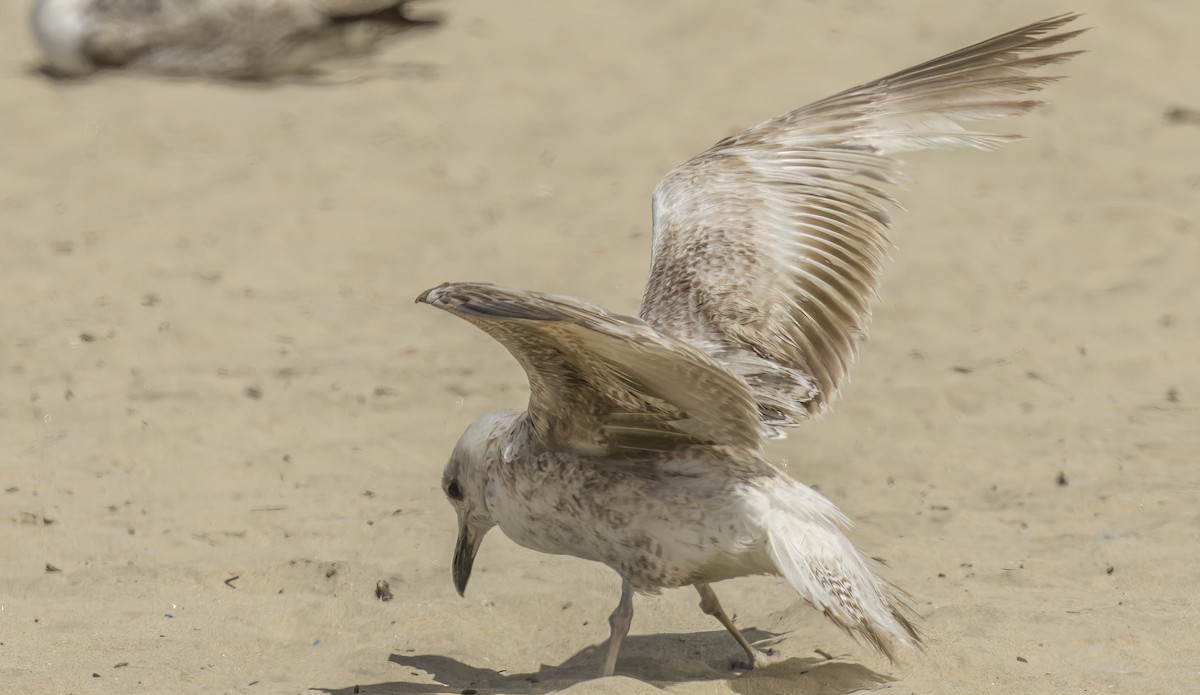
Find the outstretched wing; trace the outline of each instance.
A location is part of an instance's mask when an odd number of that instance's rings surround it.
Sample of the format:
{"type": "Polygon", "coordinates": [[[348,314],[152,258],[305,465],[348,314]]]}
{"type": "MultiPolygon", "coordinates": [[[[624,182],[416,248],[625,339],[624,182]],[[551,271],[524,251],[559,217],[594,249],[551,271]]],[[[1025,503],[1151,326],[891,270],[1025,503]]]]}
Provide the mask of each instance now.
{"type": "Polygon", "coordinates": [[[503,344],[527,372],[531,390],[529,413],[536,434],[547,447],[603,454],[620,450],[670,450],[700,444],[728,445],[757,450],[762,438],[754,400],[744,383],[699,349],[662,334],[639,319],[611,314],[604,309],[570,298],[476,283],[447,283],[423,292],[417,299],[468,320],[503,344]]]}
{"type": "Polygon", "coordinates": [[[826,408],[843,384],[865,331],[891,240],[890,196],[876,186],[901,179],[893,153],[909,150],[962,146],[988,149],[1019,136],[986,134],[964,129],[964,123],[1023,113],[1040,104],[1024,97],[1057,78],[1031,75],[1031,70],[1066,60],[1078,52],[1046,52],[1082,32],[1053,33],[1078,15],[1068,14],[1038,22],[785,114],[723,141],[667,174],[654,190],[653,264],[639,315],[657,329],[703,348],[749,384],[766,424],[789,427],[826,408]]]}

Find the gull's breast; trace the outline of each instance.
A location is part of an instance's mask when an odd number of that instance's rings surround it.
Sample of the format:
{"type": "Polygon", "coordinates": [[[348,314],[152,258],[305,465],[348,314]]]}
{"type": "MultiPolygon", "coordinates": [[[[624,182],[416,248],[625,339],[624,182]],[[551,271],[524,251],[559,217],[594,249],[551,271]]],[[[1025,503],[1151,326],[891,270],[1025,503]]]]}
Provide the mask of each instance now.
{"type": "Polygon", "coordinates": [[[643,592],[772,571],[765,549],[766,535],[754,487],[727,477],[721,470],[702,476],[661,474],[663,466],[654,467],[658,475],[649,475],[650,468],[593,466],[586,463],[544,461],[517,463],[505,484],[497,486],[493,511],[502,530],[516,543],[541,552],[578,557],[607,564],[643,592]]]}

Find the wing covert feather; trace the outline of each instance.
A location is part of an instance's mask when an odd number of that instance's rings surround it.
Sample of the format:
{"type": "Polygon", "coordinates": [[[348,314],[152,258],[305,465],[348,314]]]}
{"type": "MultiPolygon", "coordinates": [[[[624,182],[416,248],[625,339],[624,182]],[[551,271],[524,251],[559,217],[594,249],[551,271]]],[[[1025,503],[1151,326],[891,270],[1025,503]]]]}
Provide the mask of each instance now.
{"type": "Polygon", "coordinates": [[[465,318],[497,340],[516,358],[528,375],[531,393],[528,411],[536,434],[546,446],[594,453],[636,450],[667,451],[695,445],[726,445],[758,450],[763,436],[753,398],[744,383],[701,350],[659,332],[639,319],[620,316],[572,298],[477,283],[447,283],[426,291],[416,299],[465,318]]]}

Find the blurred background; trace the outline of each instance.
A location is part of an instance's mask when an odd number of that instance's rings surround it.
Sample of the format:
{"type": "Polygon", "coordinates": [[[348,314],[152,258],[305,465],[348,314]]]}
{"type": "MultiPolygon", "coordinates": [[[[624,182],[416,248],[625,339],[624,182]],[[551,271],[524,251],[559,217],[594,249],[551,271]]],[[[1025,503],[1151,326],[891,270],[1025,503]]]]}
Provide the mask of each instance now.
{"type": "Polygon", "coordinates": [[[768,451],[856,519],[855,542],[883,558],[925,622],[930,647],[893,667],[841,634],[773,577],[726,582],[718,590],[739,624],[781,633],[786,664],[732,680],[726,668],[737,647],[684,590],[640,599],[616,680],[573,686],[579,692],[842,693],[883,686],[896,693],[1186,692],[1200,683],[1195,549],[1200,538],[1200,298],[1196,286],[1200,255],[1200,6],[1187,2],[892,2],[440,0],[444,26],[392,42],[375,55],[327,63],[319,76],[258,85],[112,74],[61,82],[42,76],[23,1],[0,6],[0,549],[0,681],[22,692],[551,692],[592,676],[620,581],[586,561],[533,554],[491,534],[465,600],[455,596],[448,571],[455,520],[439,489],[440,469],[462,429],[485,410],[524,407],[525,376],[500,346],[467,325],[412,301],[421,290],[447,280],[480,280],[568,294],[633,314],[649,260],[650,192],[660,175],[728,134],[833,93],[1049,15],[1076,9],[1093,30],[1067,47],[1090,52],[1050,72],[1070,76],[1045,90],[1046,109],[994,126],[1030,139],[995,152],[912,153],[896,250],[853,381],[831,414],[768,451]],[[388,581],[393,600],[377,600],[377,581],[388,581]]]}

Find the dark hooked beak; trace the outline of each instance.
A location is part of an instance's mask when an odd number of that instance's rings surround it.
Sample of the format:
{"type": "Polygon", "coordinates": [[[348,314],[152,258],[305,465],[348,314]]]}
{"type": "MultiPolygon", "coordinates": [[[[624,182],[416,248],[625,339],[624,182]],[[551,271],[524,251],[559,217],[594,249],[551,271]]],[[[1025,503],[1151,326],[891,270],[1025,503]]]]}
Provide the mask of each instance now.
{"type": "Polygon", "coordinates": [[[472,571],[473,563],[482,539],[482,534],[473,529],[464,518],[459,525],[459,532],[452,564],[453,583],[459,595],[463,596],[472,571]]]}

